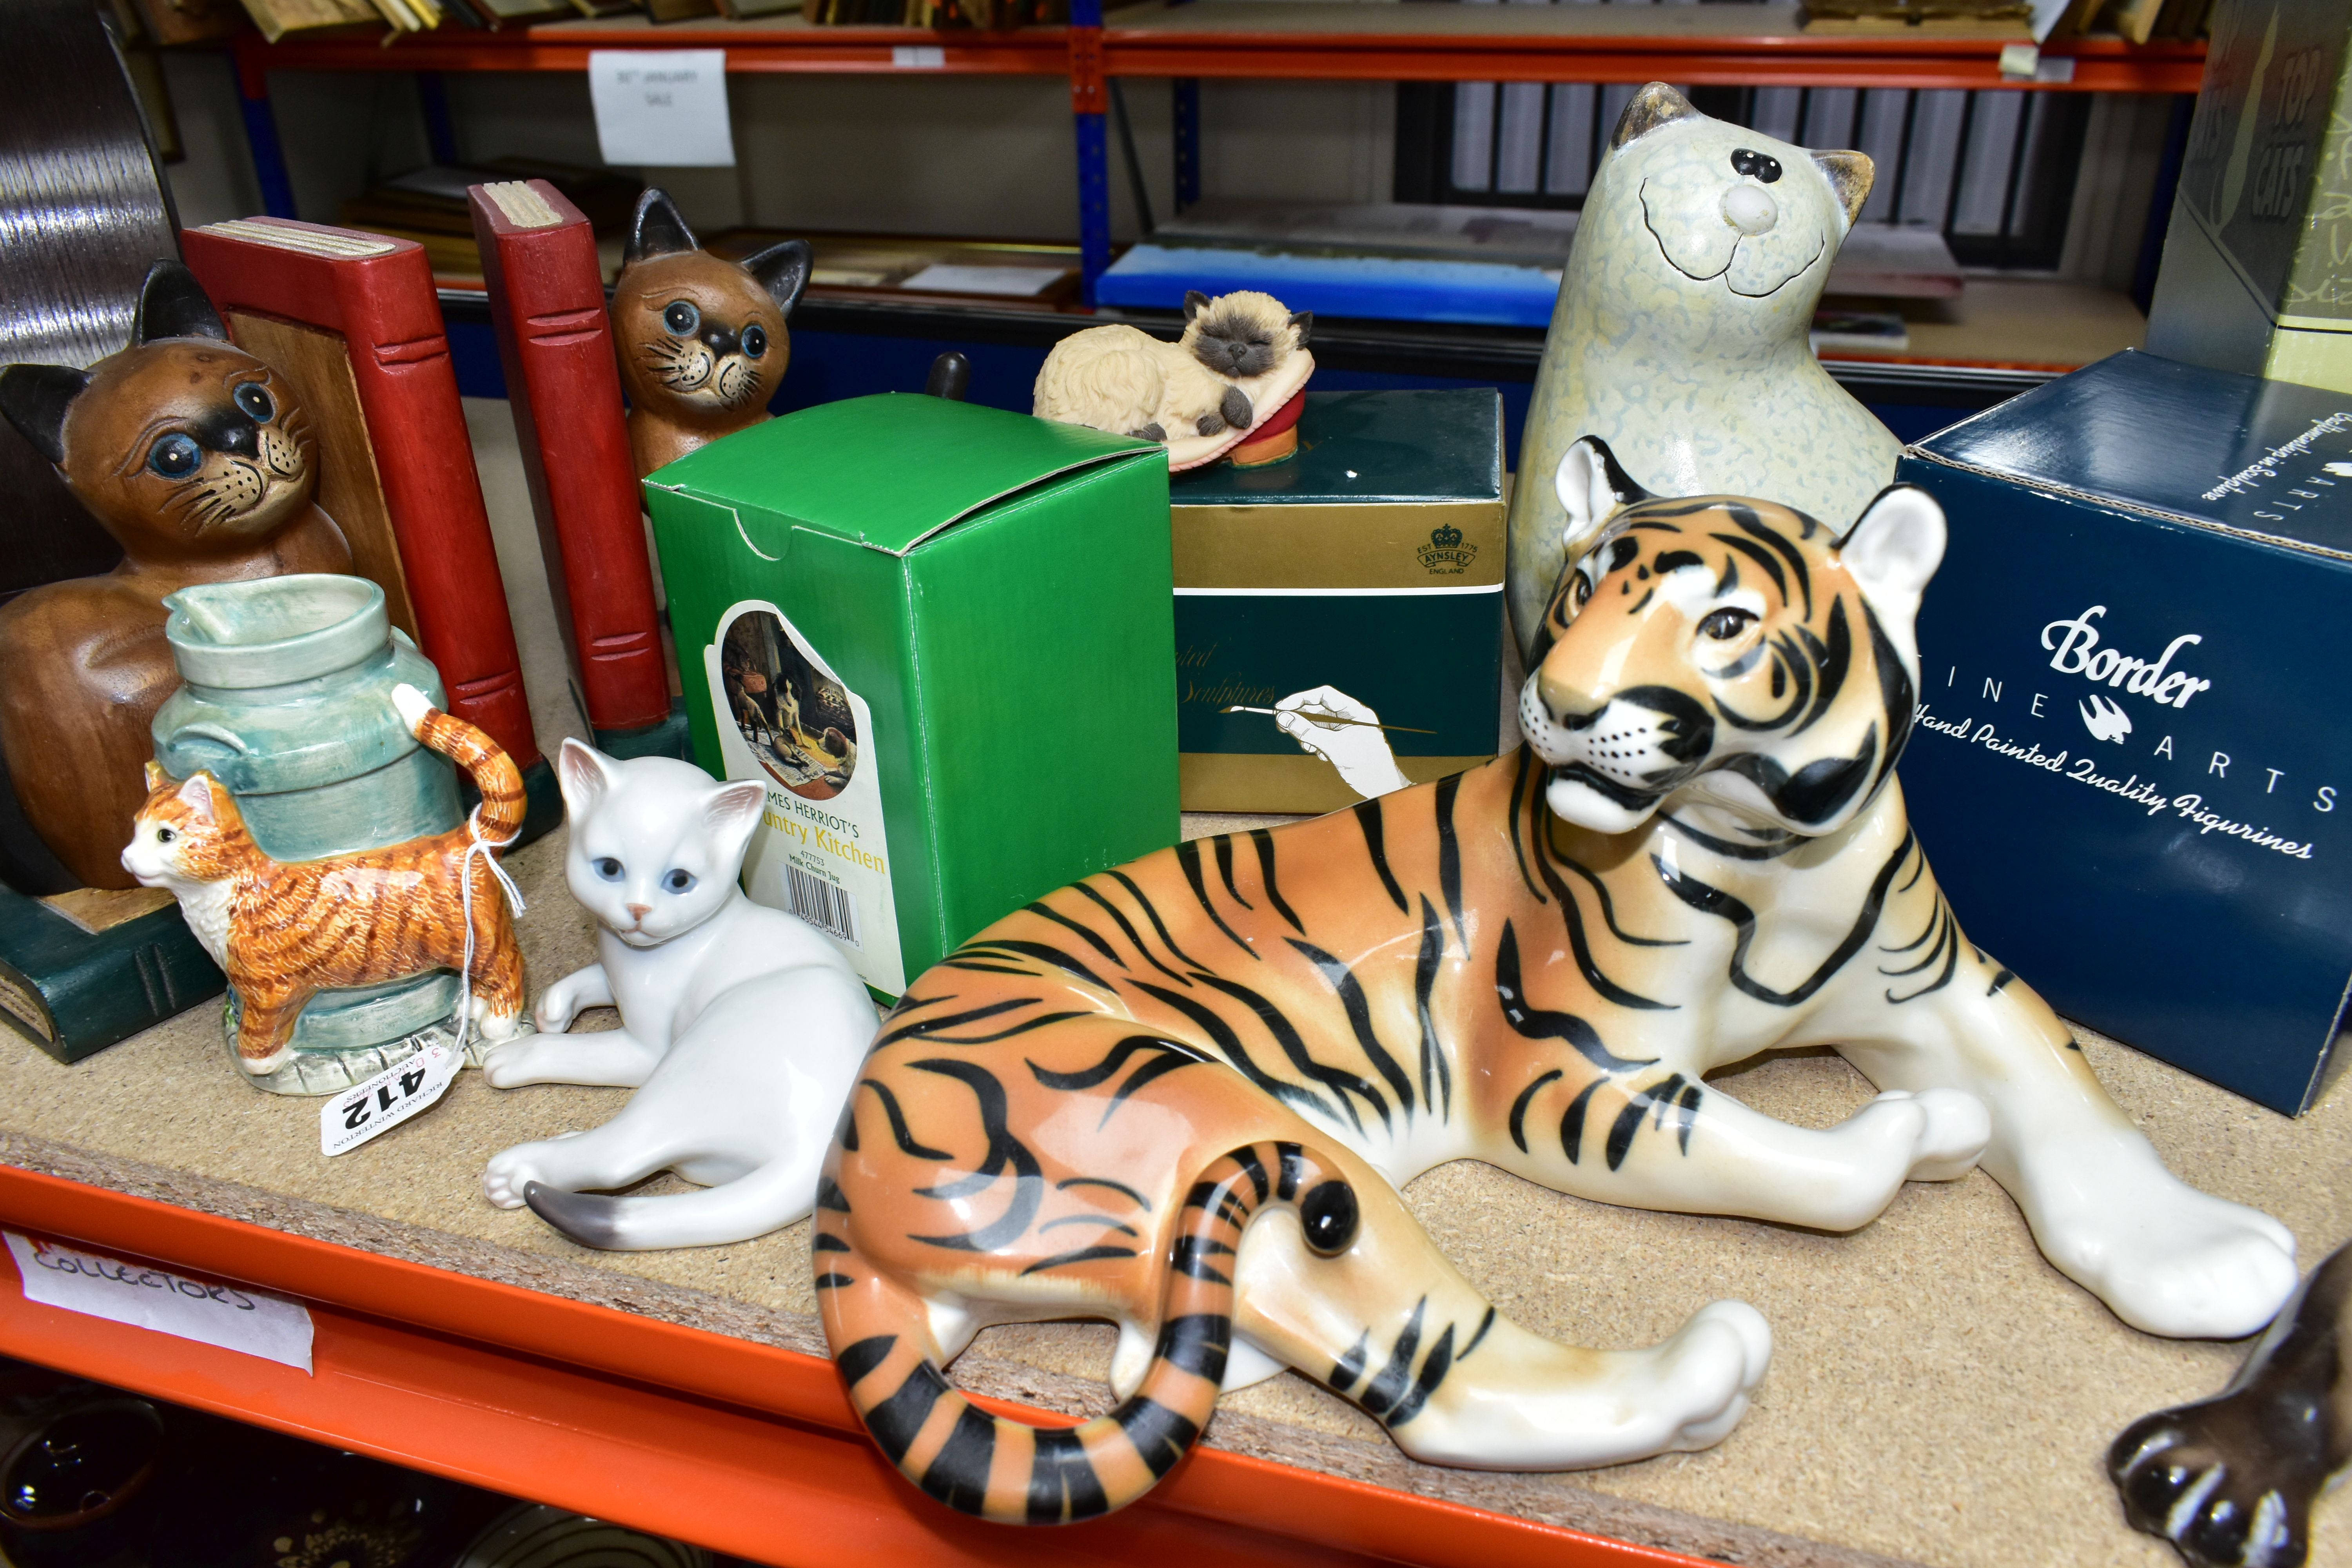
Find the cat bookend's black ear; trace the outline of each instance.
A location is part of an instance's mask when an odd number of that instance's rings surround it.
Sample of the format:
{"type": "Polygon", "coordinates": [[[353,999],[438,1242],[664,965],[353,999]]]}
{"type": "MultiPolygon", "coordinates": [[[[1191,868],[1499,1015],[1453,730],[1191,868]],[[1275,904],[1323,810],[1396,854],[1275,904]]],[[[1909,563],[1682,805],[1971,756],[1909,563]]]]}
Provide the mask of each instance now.
{"type": "Polygon", "coordinates": [[[182,263],[166,260],[153,264],[143,281],[134,321],[131,341],[134,345],[170,338],[201,338],[227,342],[229,335],[215,308],[192,272],[182,263]]]}
{"type": "Polygon", "coordinates": [[[88,384],[91,376],[85,371],[55,365],[17,363],[0,371],[0,412],[27,442],[54,464],[63,463],[62,428],[69,405],[88,384]]]}
{"type": "Polygon", "coordinates": [[[813,249],[805,240],[789,239],[760,252],[742,262],[743,267],[766,289],[786,319],[790,317],[810,279],[813,269],[813,249]]]}
{"type": "Polygon", "coordinates": [[[1184,296],[1182,308],[1185,321],[1190,324],[1211,302],[1209,297],[1199,289],[1190,289],[1184,296]]]}
{"type": "Polygon", "coordinates": [[[1658,127],[1679,120],[1706,118],[1678,90],[1664,82],[1651,82],[1643,87],[1628,102],[1618,121],[1610,142],[1612,151],[1620,149],[1636,138],[1658,127]]]}
{"type": "Polygon", "coordinates": [[[623,264],[630,265],[653,257],[699,249],[698,243],[671,198],[660,187],[649,187],[641,194],[634,213],[623,264]]]}
{"type": "Polygon", "coordinates": [[[1294,312],[1289,318],[1289,324],[1297,329],[1298,344],[1305,347],[1309,342],[1314,318],[1313,311],[1294,312]]]}

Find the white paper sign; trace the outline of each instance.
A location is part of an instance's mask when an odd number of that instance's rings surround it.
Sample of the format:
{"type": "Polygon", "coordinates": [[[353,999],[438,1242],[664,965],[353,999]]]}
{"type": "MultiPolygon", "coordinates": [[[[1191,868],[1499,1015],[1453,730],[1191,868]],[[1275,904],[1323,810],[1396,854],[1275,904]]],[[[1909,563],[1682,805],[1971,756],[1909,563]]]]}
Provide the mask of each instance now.
{"type": "Polygon", "coordinates": [[[322,1104],[320,1120],[322,1155],[331,1157],[354,1149],[435,1104],[453,1083],[463,1065],[462,1056],[447,1047],[434,1044],[322,1104]]]}
{"type": "Polygon", "coordinates": [[[604,161],[612,165],[673,167],[731,167],[736,163],[729,113],[724,49],[661,51],[595,50],[590,53],[589,75],[593,107],[604,161]]]}
{"type": "Polygon", "coordinates": [[[311,1373],[313,1331],[310,1316],[300,1303],[256,1289],[133,1263],[5,1231],[5,1242],[22,1277],[24,1296],[28,1300],[260,1357],[311,1373]]]}

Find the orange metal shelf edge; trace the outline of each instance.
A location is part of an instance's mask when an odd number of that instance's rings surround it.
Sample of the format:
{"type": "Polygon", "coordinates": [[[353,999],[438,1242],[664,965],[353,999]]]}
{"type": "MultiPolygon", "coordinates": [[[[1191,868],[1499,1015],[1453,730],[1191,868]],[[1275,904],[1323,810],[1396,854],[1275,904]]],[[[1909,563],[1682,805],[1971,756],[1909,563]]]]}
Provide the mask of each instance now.
{"type": "MultiPolygon", "coordinates": [[[[1102,35],[1107,76],[1296,79],[1636,82],[1662,79],[1699,85],[1862,86],[2194,93],[2201,81],[2204,49],[2196,43],[2130,47],[2115,40],[2083,40],[2050,51],[2076,64],[2069,83],[2023,82],[2000,75],[1998,41],[1835,36],[1683,38],[1553,37],[1183,32],[1110,26],[1102,35]]],[[[814,29],[782,35],[673,26],[654,37],[640,30],[602,31],[568,27],[492,37],[402,37],[386,44],[351,40],[239,45],[240,61],[247,70],[303,68],[331,70],[582,71],[594,48],[724,47],[732,72],[1066,74],[1068,59],[1066,30],[1047,27],[992,35],[880,28],[814,29]],[[893,48],[917,42],[940,51],[940,64],[916,68],[897,64],[893,48]]]]}
{"type": "MultiPolygon", "coordinates": [[[[829,1362],[0,1165],[0,1223],[304,1298],[319,1327],[312,1377],[261,1360],[25,1301],[11,1263],[0,1262],[0,1351],[174,1401],[772,1563],[1003,1564],[1013,1568],[1242,1560],[1275,1564],[1402,1563],[1461,1568],[1704,1568],[1696,1560],[1202,1447],[1147,1500],[1108,1520],[1060,1531],[1020,1531],[970,1521],[920,1497],[884,1462],[858,1429],[829,1362]]],[[[1068,1418],[1002,1405],[1004,1412],[1055,1425],[1068,1418]]]]}

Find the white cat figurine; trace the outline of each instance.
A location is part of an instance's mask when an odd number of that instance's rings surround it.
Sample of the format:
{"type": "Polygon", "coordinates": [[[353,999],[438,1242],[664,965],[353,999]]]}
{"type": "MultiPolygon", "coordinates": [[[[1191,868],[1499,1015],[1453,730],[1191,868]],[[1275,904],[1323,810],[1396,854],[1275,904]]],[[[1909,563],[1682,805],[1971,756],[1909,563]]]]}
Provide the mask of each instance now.
{"type": "Polygon", "coordinates": [[[796,1222],[810,1214],[828,1140],[877,1024],[877,1011],[842,952],[795,916],[752,903],[738,885],[741,861],[765,804],[759,783],[718,784],[693,764],[661,757],[618,761],[567,739],[558,764],[570,829],[566,878],[573,896],[600,921],[599,962],[549,986],[534,1012],[541,1035],[498,1048],[485,1059],[485,1078],[498,1089],[548,1082],[636,1088],[622,1112],[599,1128],[515,1146],[492,1158],[483,1178],[488,1197],[502,1208],[527,1205],[554,1228],[584,1246],[629,1250],[736,1243],[796,1222]],[[583,1191],[624,1188],[665,1167],[709,1190],[652,1198],[584,1195],[583,1191]],[[622,1028],[574,1037],[562,1034],[584,1007],[618,1005],[622,1028]]]}

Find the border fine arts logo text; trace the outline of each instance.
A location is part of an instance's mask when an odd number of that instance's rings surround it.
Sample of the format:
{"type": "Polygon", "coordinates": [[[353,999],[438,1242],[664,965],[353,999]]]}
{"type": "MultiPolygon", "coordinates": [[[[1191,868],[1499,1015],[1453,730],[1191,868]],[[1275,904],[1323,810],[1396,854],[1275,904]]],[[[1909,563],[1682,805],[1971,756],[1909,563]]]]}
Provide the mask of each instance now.
{"type": "Polygon", "coordinates": [[[1480,548],[1475,544],[1465,544],[1463,531],[1449,524],[1443,524],[1431,531],[1429,544],[1417,548],[1416,554],[1424,568],[1435,574],[1462,574],[1475,559],[1480,548]]]}

